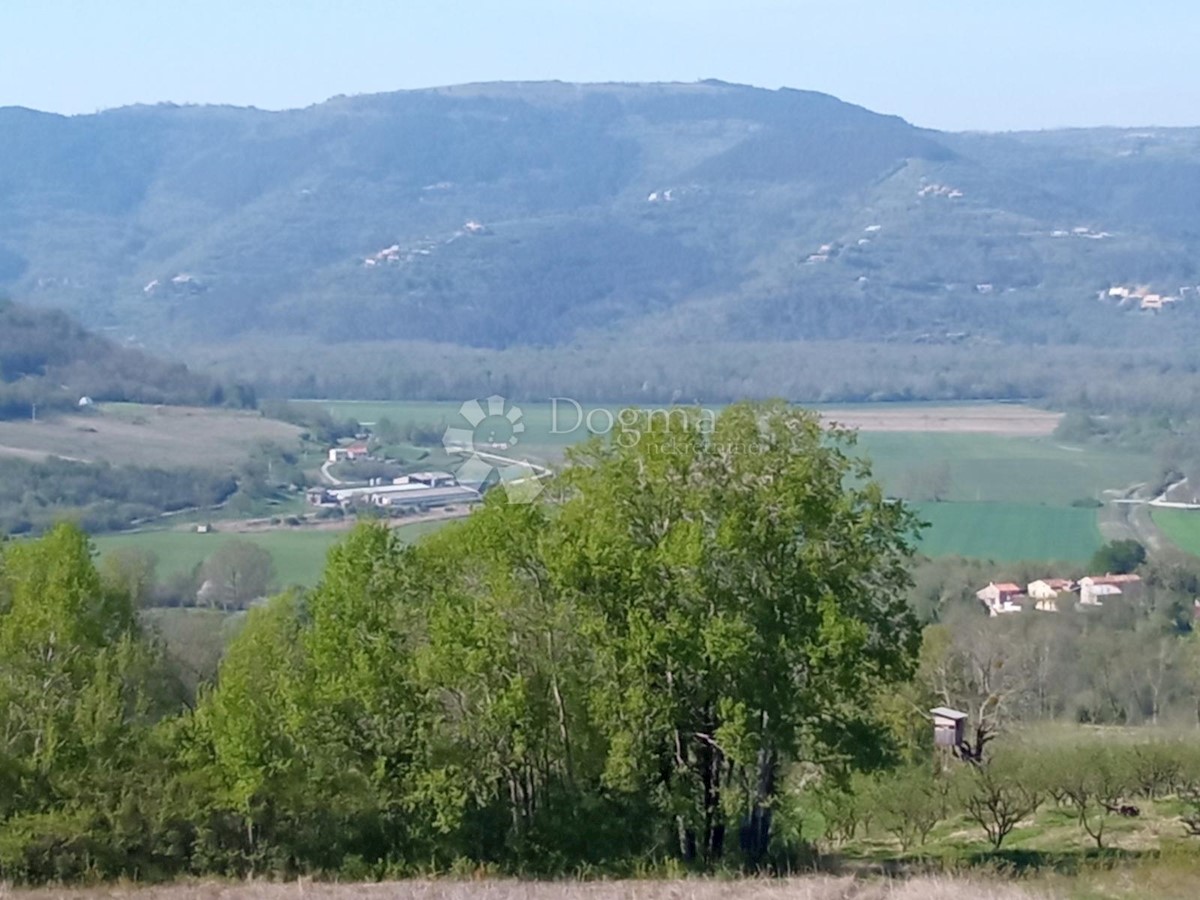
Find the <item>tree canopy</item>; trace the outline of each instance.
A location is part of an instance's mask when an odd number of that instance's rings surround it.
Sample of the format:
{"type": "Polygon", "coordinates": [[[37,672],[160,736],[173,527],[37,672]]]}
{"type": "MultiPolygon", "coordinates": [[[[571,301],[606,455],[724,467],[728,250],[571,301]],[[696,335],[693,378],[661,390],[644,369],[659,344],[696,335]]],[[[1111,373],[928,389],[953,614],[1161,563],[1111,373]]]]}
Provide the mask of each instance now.
{"type": "MultiPolygon", "coordinates": [[[[68,527],[4,551],[0,613],[0,687],[17,739],[0,748],[28,774],[98,768],[110,775],[132,755],[166,747],[152,778],[135,781],[121,802],[78,782],[39,793],[37,812],[84,808],[101,817],[132,803],[145,839],[178,841],[174,864],[197,872],[341,870],[354,858],[371,871],[401,872],[465,859],[527,871],[671,856],[700,867],[732,861],[757,869],[783,847],[772,823],[797,765],[846,772],[884,763],[893,733],[876,698],[913,672],[920,634],[905,599],[915,520],[898,502],[888,500],[854,454],[851,434],[823,430],[816,416],[776,403],[731,406],[716,416],[686,409],[626,417],[612,435],[579,448],[539,503],[514,502],[497,490],[476,514],[415,546],[403,546],[386,527],[362,525],[331,552],[319,587],[254,606],[222,664],[216,684],[201,689],[195,709],[153,723],[149,670],[156,653],[136,627],[131,599],[140,582],[128,565],[98,576],[82,533],[68,527]],[[37,690],[52,669],[62,690],[37,690]]],[[[47,877],[20,834],[22,808],[0,811],[0,846],[19,846],[0,876],[47,877]]],[[[63,841],[92,825],[54,822],[52,834],[63,841]]],[[[137,857],[105,844],[118,874],[137,857]]]]}

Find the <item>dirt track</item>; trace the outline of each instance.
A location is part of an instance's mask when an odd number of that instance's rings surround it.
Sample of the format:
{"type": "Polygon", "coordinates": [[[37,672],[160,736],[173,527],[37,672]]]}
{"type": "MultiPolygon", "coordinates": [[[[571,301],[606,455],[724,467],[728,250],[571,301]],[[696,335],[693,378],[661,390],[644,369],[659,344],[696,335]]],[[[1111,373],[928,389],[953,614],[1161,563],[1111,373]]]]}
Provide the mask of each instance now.
{"type": "Polygon", "coordinates": [[[1047,436],[1052,434],[1061,418],[1061,414],[1019,405],[990,404],[974,406],[922,406],[858,409],[852,408],[824,410],[821,415],[824,421],[867,432],[925,432],[990,434],[1000,436],[1047,436]]]}
{"type": "MultiPolygon", "coordinates": [[[[352,516],[314,521],[308,519],[301,525],[284,525],[272,522],[268,519],[224,520],[217,523],[222,533],[257,533],[279,531],[348,531],[362,520],[352,516]]],[[[378,520],[381,524],[396,528],[419,523],[461,518],[469,514],[472,506],[458,505],[436,509],[425,513],[395,518],[382,518],[378,520]]],[[[194,530],[194,524],[181,525],[177,530],[188,531],[194,530]]]]}

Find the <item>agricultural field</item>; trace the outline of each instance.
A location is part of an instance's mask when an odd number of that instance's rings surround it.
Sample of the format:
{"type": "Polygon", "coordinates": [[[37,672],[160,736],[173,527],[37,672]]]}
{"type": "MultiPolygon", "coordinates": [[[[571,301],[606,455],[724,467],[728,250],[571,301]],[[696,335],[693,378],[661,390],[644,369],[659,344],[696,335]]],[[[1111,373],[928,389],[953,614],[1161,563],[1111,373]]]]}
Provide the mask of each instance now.
{"type": "Polygon", "coordinates": [[[213,408],[102,404],[85,413],[53,417],[37,421],[0,421],[0,454],[39,459],[52,455],[81,461],[119,463],[164,467],[198,466],[217,469],[242,463],[254,448],[265,441],[290,445],[299,443],[300,428],[250,411],[213,408]]]}
{"type": "Polygon", "coordinates": [[[1193,510],[1162,508],[1152,509],[1152,518],[1154,523],[1174,545],[1188,553],[1200,556],[1200,510],[1193,510]]]}
{"type": "MultiPolygon", "coordinates": [[[[826,420],[867,432],[912,432],[950,434],[983,434],[997,436],[1049,437],[1060,419],[1059,414],[1016,404],[957,404],[911,403],[879,404],[865,403],[852,406],[813,406],[826,420]]],[[[517,439],[526,452],[554,455],[596,433],[605,433],[626,404],[578,404],[565,398],[555,401],[517,403],[522,430],[517,439]]],[[[397,425],[417,424],[447,427],[469,427],[459,411],[463,403],[447,401],[296,401],[297,405],[315,405],[339,419],[351,419],[368,425],[386,419],[397,425]]],[[[512,404],[505,405],[505,413],[514,408],[512,404]]],[[[719,405],[705,408],[719,410],[719,405]]]]}
{"type": "Polygon", "coordinates": [[[1015,503],[950,502],[913,504],[916,513],[929,524],[920,541],[920,552],[932,557],[952,555],[993,560],[999,562],[1049,559],[1085,563],[1102,544],[1094,510],[1015,503]]]}
{"type": "MultiPolygon", "coordinates": [[[[816,407],[827,420],[860,430],[859,449],[871,458],[876,473],[891,492],[910,497],[911,483],[936,463],[948,466],[949,491],[943,499],[1068,504],[1074,500],[1097,496],[1105,489],[1125,486],[1148,475],[1145,457],[1135,453],[1064,445],[1051,436],[1059,414],[1013,404],[863,404],[852,407],[816,407]]],[[[578,410],[566,403],[520,403],[522,427],[514,452],[553,457],[596,431],[603,431],[622,406],[581,406],[578,410]]],[[[318,405],[335,416],[371,424],[385,418],[398,425],[417,424],[464,428],[469,424],[459,418],[459,403],[447,402],[296,401],[318,405]]]]}
{"type": "Polygon", "coordinates": [[[1150,477],[1153,464],[1141,454],[1104,448],[1067,446],[1050,437],[1027,437],[939,432],[862,432],[859,438],[859,448],[871,460],[874,471],[889,491],[908,499],[923,500],[932,488],[927,482],[935,475],[944,482],[941,499],[957,501],[1024,503],[1066,507],[1075,501],[1100,497],[1104,490],[1125,487],[1150,477]]]}
{"type": "MultiPolygon", "coordinates": [[[[215,551],[224,541],[236,538],[252,542],[269,551],[274,562],[278,586],[312,586],[316,584],[323,570],[328,550],[346,536],[344,530],[312,528],[293,528],[263,531],[228,533],[219,531],[205,534],[188,531],[149,531],[95,536],[93,541],[101,557],[117,549],[131,547],[152,551],[158,558],[158,576],[163,579],[191,570],[215,551]]],[[[397,535],[410,542],[441,527],[444,521],[410,523],[395,528],[397,535]]]]}

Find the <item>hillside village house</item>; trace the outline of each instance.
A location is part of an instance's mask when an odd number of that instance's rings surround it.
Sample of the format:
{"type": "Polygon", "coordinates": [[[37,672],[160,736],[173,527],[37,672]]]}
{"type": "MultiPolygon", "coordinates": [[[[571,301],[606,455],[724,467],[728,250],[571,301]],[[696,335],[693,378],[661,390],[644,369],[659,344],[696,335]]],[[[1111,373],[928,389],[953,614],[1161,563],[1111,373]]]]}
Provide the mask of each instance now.
{"type": "Polygon", "coordinates": [[[1027,598],[1034,601],[1034,609],[1046,612],[1058,612],[1064,603],[1069,610],[1075,607],[1069,596],[1078,590],[1080,604],[1084,606],[1102,606],[1104,598],[1126,595],[1140,586],[1141,578],[1135,574],[1108,574],[1101,576],[1087,576],[1076,582],[1070,579],[1049,577],[1030,582],[1024,591],[1016,584],[1009,582],[991,582],[984,588],[976,592],[976,596],[991,616],[1023,611],[1022,601],[1027,598]]]}
{"type": "Polygon", "coordinates": [[[976,596],[992,616],[1004,613],[1020,612],[1023,607],[1016,601],[1024,595],[1021,589],[1016,583],[1005,582],[999,583],[991,582],[988,586],[976,592],[976,596]]]}
{"type": "Polygon", "coordinates": [[[1079,580],[1080,604],[1090,606],[1101,606],[1105,597],[1119,596],[1140,584],[1142,578],[1135,574],[1126,574],[1114,575],[1108,574],[1104,576],[1087,576],[1079,580]]]}
{"type": "Polygon", "coordinates": [[[1075,583],[1069,579],[1057,578],[1045,578],[1028,583],[1026,594],[1035,601],[1035,608],[1040,611],[1058,612],[1058,599],[1061,594],[1068,593],[1075,589],[1075,583]]]}

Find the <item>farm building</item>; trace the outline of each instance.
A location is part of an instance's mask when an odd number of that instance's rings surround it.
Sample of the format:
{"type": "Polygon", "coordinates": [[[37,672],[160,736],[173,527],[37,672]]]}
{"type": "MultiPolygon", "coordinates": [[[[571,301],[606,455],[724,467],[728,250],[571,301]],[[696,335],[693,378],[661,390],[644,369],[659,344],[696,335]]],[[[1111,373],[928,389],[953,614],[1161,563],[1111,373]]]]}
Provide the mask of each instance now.
{"type": "Polygon", "coordinates": [[[976,596],[992,616],[1004,613],[1021,612],[1022,606],[1016,601],[1024,595],[1020,587],[1014,583],[1007,582],[999,583],[991,582],[988,586],[976,592],[976,596]]]}
{"type": "Polygon", "coordinates": [[[318,506],[336,505],[337,501],[326,488],[311,488],[306,491],[306,500],[309,505],[318,506]]]}
{"type": "Polygon", "coordinates": [[[347,504],[362,501],[381,507],[394,508],[437,507],[460,503],[478,502],[482,497],[479,491],[459,485],[457,483],[435,487],[420,483],[409,483],[396,485],[381,485],[331,489],[326,492],[337,502],[347,504]]]}
{"type": "Polygon", "coordinates": [[[361,443],[357,443],[342,447],[335,447],[330,449],[328,453],[328,458],[330,462],[352,461],[361,459],[365,459],[369,457],[369,450],[366,444],[361,443]]]}
{"type": "Polygon", "coordinates": [[[433,488],[442,487],[448,487],[457,485],[457,479],[452,473],[440,471],[410,473],[393,479],[393,485],[422,485],[433,488]]]}

